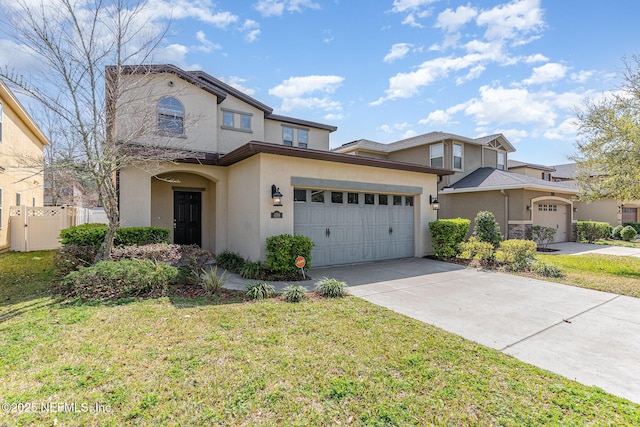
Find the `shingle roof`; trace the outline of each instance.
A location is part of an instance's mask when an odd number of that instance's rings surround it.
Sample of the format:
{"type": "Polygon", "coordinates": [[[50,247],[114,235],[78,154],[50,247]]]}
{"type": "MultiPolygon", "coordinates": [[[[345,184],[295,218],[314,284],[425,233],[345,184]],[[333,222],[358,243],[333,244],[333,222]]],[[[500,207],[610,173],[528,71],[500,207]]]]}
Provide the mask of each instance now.
{"type": "Polygon", "coordinates": [[[474,139],[459,135],[436,131],[389,143],[381,143],[365,139],[356,140],[342,145],[334,149],[334,151],[343,152],[350,148],[356,148],[375,151],[383,153],[388,153],[450,139],[471,144],[480,145],[488,145],[492,140],[501,139],[501,143],[511,152],[516,150],[502,134],[498,134],[490,135],[474,139]]]}
{"type": "Polygon", "coordinates": [[[551,172],[556,171],[554,167],[536,164],[518,161],[516,160],[508,159],[507,162],[508,168],[511,169],[519,168],[524,167],[532,168],[536,169],[549,171],[551,172]]]}
{"type": "Polygon", "coordinates": [[[484,191],[521,188],[538,189],[546,191],[556,191],[574,193],[577,191],[574,185],[561,182],[552,182],[527,176],[525,175],[485,167],[478,169],[455,183],[449,187],[444,188],[441,192],[446,193],[484,191]]]}
{"type": "Polygon", "coordinates": [[[556,172],[552,175],[556,178],[569,179],[575,179],[577,172],[577,168],[576,163],[570,163],[568,164],[557,165],[553,166],[556,172]]]}

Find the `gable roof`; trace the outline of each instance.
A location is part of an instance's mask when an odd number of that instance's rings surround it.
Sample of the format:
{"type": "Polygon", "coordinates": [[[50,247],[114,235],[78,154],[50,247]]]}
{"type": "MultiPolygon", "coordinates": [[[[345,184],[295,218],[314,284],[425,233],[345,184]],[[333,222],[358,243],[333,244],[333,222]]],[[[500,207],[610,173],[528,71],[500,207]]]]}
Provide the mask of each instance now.
{"type": "Polygon", "coordinates": [[[577,175],[577,167],[576,163],[570,163],[566,164],[557,165],[553,166],[555,170],[555,172],[553,175],[554,178],[565,179],[575,179],[577,175]]]}
{"type": "MultiPolygon", "coordinates": [[[[338,129],[336,126],[329,125],[285,116],[275,115],[272,108],[250,96],[227,84],[203,71],[186,71],[172,64],[149,64],[145,65],[129,65],[121,67],[122,74],[158,74],[167,73],[172,74],[191,84],[216,96],[218,105],[224,101],[229,94],[254,107],[264,112],[264,117],[269,119],[326,130],[332,132],[338,129]]],[[[114,73],[118,69],[114,66],[107,66],[107,73],[114,73]]]]}
{"type": "Polygon", "coordinates": [[[515,173],[509,172],[487,167],[483,167],[476,170],[450,186],[443,189],[440,192],[445,194],[450,193],[457,193],[487,191],[493,191],[505,189],[526,189],[570,193],[574,194],[578,192],[574,185],[562,182],[552,182],[515,173]]]}
{"type": "Polygon", "coordinates": [[[530,168],[534,169],[543,170],[551,172],[557,170],[553,167],[542,165],[524,162],[508,159],[507,162],[508,169],[526,168],[530,168]]]}
{"type": "Polygon", "coordinates": [[[505,148],[507,152],[514,152],[515,148],[511,144],[502,134],[495,134],[473,139],[459,135],[437,131],[424,134],[386,144],[364,139],[353,141],[342,145],[334,149],[334,151],[341,152],[348,152],[357,149],[380,152],[381,153],[388,153],[433,143],[446,140],[453,140],[475,145],[488,146],[490,142],[497,140],[505,148]]]}
{"type": "Polygon", "coordinates": [[[33,120],[27,111],[22,105],[7,85],[0,79],[0,99],[5,102],[26,125],[33,133],[42,145],[51,145],[48,139],[33,120]]]}

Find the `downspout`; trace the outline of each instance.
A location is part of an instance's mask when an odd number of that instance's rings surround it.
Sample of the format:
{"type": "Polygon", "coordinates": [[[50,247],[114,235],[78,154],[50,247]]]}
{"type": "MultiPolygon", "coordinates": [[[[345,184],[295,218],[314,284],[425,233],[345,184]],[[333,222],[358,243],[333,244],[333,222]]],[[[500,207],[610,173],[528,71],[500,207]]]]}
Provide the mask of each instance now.
{"type": "Polygon", "coordinates": [[[499,190],[504,197],[504,207],[505,225],[505,229],[504,227],[505,232],[504,234],[506,239],[510,238],[509,237],[509,230],[508,226],[509,220],[509,197],[507,193],[506,193],[504,189],[499,190]]]}

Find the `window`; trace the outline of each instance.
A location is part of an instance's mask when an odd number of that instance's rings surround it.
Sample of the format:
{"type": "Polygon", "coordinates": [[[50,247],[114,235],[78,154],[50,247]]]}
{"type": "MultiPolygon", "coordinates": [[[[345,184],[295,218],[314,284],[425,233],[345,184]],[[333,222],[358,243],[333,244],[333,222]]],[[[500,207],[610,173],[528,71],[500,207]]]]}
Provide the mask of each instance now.
{"type": "Polygon", "coordinates": [[[165,97],[160,100],[157,105],[158,125],[158,131],[181,135],[184,133],[184,109],[182,103],[175,98],[171,97],[165,97]]]}
{"type": "Polygon", "coordinates": [[[320,190],[312,190],[311,193],[311,202],[314,203],[324,203],[324,191],[320,190]]]}
{"type": "Polygon", "coordinates": [[[546,172],[542,172],[542,179],[547,181],[551,181],[551,173],[546,172]]]}
{"type": "Polygon", "coordinates": [[[223,126],[233,128],[234,126],[234,114],[231,112],[227,111],[223,111],[223,126]]]}
{"type": "Polygon", "coordinates": [[[308,131],[306,130],[299,129],[297,130],[298,142],[298,146],[301,148],[307,148],[308,146],[308,131]]]}
{"type": "Polygon", "coordinates": [[[247,130],[251,130],[251,116],[246,114],[240,114],[241,123],[241,129],[247,130]]]}
{"type": "Polygon", "coordinates": [[[301,189],[294,189],[294,202],[306,202],[307,200],[307,190],[301,189]]]}
{"type": "Polygon", "coordinates": [[[2,142],[2,117],[3,113],[2,109],[3,105],[0,101],[0,142],[2,142]]]}
{"type": "Polygon", "coordinates": [[[294,131],[293,128],[287,127],[283,127],[283,145],[288,146],[293,146],[293,139],[294,141],[293,135],[294,131]]]}
{"type": "Polygon", "coordinates": [[[34,196],[32,199],[32,207],[36,207],[36,199],[34,196]]]}
{"type": "Polygon", "coordinates": [[[16,193],[16,197],[15,201],[16,201],[15,205],[17,206],[21,206],[21,193],[16,193]]]}
{"type": "Polygon", "coordinates": [[[353,193],[349,192],[348,195],[348,204],[359,204],[359,194],[357,193],[353,193]]]}
{"type": "Polygon", "coordinates": [[[430,166],[435,167],[444,167],[443,159],[444,159],[443,152],[444,154],[444,148],[442,143],[438,143],[440,144],[435,144],[430,146],[430,166]]]}
{"type": "Polygon", "coordinates": [[[498,152],[497,155],[497,169],[501,170],[505,170],[506,156],[506,154],[502,152],[498,152]]]}
{"type": "Polygon", "coordinates": [[[394,195],[393,198],[393,205],[396,206],[401,206],[402,204],[402,196],[398,195],[394,195]]]}
{"type": "Polygon", "coordinates": [[[378,197],[378,204],[381,205],[388,205],[388,196],[383,194],[380,194],[378,197]]]}
{"type": "Polygon", "coordinates": [[[341,192],[331,192],[331,202],[337,204],[342,204],[343,202],[343,193],[341,192]]]}
{"type": "Polygon", "coordinates": [[[462,166],[463,148],[462,144],[455,144],[454,142],[453,147],[453,168],[458,170],[462,170],[463,168],[462,166]]]}
{"type": "Polygon", "coordinates": [[[364,203],[367,205],[373,205],[375,202],[375,194],[365,193],[364,198],[364,203]]]}
{"type": "Polygon", "coordinates": [[[405,199],[405,205],[408,206],[414,206],[414,200],[413,196],[406,196],[405,199]]]}

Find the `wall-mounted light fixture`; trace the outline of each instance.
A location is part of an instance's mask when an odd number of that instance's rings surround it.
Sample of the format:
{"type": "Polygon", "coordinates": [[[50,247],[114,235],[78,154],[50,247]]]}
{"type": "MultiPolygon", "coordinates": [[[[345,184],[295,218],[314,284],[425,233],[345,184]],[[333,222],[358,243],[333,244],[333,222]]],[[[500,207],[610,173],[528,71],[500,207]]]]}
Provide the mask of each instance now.
{"type": "Polygon", "coordinates": [[[578,208],[577,207],[573,207],[573,212],[575,212],[573,213],[578,212],[578,208]]]}
{"type": "Polygon", "coordinates": [[[618,210],[617,212],[618,214],[622,213],[624,205],[625,204],[622,204],[618,206],[618,210]]]}
{"type": "Polygon", "coordinates": [[[431,194],[430,197],[430,203],[432,206],[433,210],[439,210],[440,206],[437,197],[438,196],[434,197],[431,194]]]}
{"type": "Polygon", "coordinates": [[[282,206],[282,195],[276,185],[272,185],[271,188],[271,194],[273,201],[273,206],[282,206]]]}
{"type": "Polygon", "coordinates": [[[526,207],[527,211],[531,211],[532,209],[531,205],[527,205],[526,207]]]}

